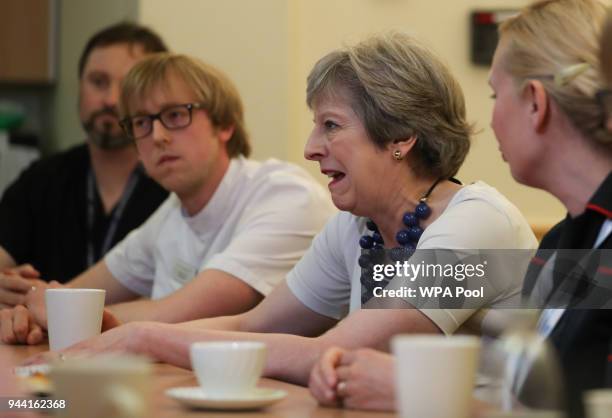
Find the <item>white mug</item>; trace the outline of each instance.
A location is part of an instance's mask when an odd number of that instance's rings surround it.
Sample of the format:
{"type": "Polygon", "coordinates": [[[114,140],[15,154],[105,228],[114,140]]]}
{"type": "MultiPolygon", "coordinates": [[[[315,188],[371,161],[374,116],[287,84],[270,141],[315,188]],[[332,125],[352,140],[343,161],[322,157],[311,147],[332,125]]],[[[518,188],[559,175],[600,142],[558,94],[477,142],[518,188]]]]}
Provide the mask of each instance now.
{"type": "Polygon", "coordinates": [[[45,298],[50,349],[54,351],[61,350],[78,342],[100,334],[101,330],[105,296],[105,290],[97,289],[63,289],[46,289],[45,298]]]}
{"type": "Polygon", "coordinates": [[[472,393],[475,380],[480,342],[477,337],[465,336],[420,335],[396,336],[391,342],[397,365],[396,376],[396,402],[401,418],[466,418],[471,415],[472,393]]]}
{"type": "Polygon", "coordinates": [[[225,341],[221,342],[199,342],[192,344],[190,350],[191,364],[201,388],[207,396],[222,398],[238,397],[248,395],[255,387],[265,366],[266,356],[266,347],[264,343],[252,341],[225,341]]]}
{"type": "Polygon", "coordinates": [[[124,355],[105,355],[91,358],[71,358],[53,365],[50,372],[50,376],[54,389],[54,398],[65,401],[65,406],[56,410],[60,418],[106,418],[110,417],[119,418],[143,418],[148,416],[148,406],[150,402],[150,386],[151,366],[148,360],[141,357],[124,355]]]}

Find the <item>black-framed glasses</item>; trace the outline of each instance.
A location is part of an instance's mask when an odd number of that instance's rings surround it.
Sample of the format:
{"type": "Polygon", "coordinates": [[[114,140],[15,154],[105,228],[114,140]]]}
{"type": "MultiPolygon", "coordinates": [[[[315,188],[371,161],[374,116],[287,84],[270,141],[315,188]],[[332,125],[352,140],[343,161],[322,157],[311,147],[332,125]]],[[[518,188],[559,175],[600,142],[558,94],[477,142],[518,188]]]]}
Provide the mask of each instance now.
{"type": "Polygon", "coordinates": [[[143,115],[139,115],[122,119],[119,123],[127,135],[134,140],[140,139],[150,134],[153,129],[153,122],[158,119],[166,129],[172,130],[184,128],[190,125],[192,121],[192,113],[193,109],[201,109],[205,106],[200,103],[190,103],[188,104],[176,105],[165,108],[156,114],[143,115]]]}

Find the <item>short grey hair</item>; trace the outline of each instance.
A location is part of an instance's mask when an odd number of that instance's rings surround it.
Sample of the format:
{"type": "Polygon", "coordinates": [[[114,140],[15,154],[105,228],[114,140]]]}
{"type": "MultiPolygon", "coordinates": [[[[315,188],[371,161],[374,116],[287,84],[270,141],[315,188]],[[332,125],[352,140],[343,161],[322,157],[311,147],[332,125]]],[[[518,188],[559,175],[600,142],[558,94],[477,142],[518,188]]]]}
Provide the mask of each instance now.
{"type": "Polygon", "coordinates": [[[349,103],[364,125],[371,140],[382,149],[391,142],[416,136],[417,140],[408,160],[417,175],[450,178],[456,174],[469,151],[472,126],[466,122],[465,103],[461,88],[445,65],[432,53],[408,35],[393,32],[370,38],[354,46],[332,52],[320,59],[315,65],[307,79],[307,103],[310,108],[321,98],[332,98],[343,95],[348,97],[349,103]]]}

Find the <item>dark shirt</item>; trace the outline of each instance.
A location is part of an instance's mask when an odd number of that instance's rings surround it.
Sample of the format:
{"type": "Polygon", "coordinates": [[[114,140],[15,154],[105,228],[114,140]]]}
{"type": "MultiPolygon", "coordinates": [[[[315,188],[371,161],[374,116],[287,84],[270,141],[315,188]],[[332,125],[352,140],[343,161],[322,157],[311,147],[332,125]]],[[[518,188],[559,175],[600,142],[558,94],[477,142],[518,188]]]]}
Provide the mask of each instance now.
{"type": "MultiPolygon", "coordinates": [[[[87,249],[90,238],[93,245],[94,260],[102,258],[101,249],[114,212],[105,215],[97,188],[94,194],[94,218],[92,227],[88,227],[87,180],[91,165],[89,153],[86,145],[79,145],[69,150],[33,163],[5,192],[0,202],[0,245],[13,257],[17,264],[30,263],[41,273],[43,279],[65,282],[87,269],[87,249]]],[[[139,169],[138,181],[118,221],[115,233],[112,237],[110,248],[125,237],[128,232],[142,224],[166,198],[168,193],[139,169]]]]}
{"type": "MultiPolygon", "coordinates": [[[[582,417],[585,413],[580,399],[584,391],[609,385],[608,377],[610,346],[612,339],[612,309],[582,309],[572,308],[571,303],[551,333],[549,337],[559,356],[565,379],[570,417],[582,417]]],[[[609,270],[610,261],[608,257],[602,257],[589,250],[594,247],[603,223],[612,216],[612,172],[600,186],[589,202],[584,213],[574,218],[568,216],[553,228],[543,237],[538,254],[540,261],[531,264],[525,280],[524,294],[530,293],[538,276],[543,263],[554,253],[553,249],[573,249],[563,257],[557,256],[555,260],[553,280],[553,292],[557,291],[569,282],[576,282],[576,262],[582,258],[583,264],[595,270],[605,267],[604,271],[609,270]],[[588,262],[584,264],[584,257],[590,257],[588,262]]],[[[612,249],[612,239],[609,235],[597,248],[602,249],[612,249]]],[[[596,272],[587,270],[583,277],[593,277],[596,272]]],[[[573,302],[580,302],[577,297],[573,302]]]]}

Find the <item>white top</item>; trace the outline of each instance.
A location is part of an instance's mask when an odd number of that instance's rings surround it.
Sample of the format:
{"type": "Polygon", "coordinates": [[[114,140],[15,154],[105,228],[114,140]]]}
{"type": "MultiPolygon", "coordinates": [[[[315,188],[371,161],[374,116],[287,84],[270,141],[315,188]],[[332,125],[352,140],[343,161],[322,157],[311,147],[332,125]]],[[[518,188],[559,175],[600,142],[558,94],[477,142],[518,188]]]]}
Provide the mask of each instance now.
{"type": "Polygon", "coordinates": [[[183,210],[177,196],[172,194],[144,224],[132,232],[105,256],[106,264],[113,276],[128,288],[139,294],[156,298],[161,298],[179,289],[200,272],[207,269],[218,269],[239,278],[266,296],[285,276],[306,251],[315,235],[335,211],[327,192],[302,169],[294,165],[276,160],[269,160],[263,163],[238,158],[232,160],[227,172],[208,204],[196,215],[189,217],[183,210]]]}
{"type": "MultiPolygon", "coordinates": [[[[289,274],[287,280],[289,288],[304,305],[320,314],[337,319],[361,307],[361,270],[357,262],[361,252],[358,242],[361,236],[367,231],[364,218],[359,218],[347,212],[340,212],[328,222],[323,231],[315,237],[312,247],[289,274]]],[[[480,181],[461,188],[453,197],[444,212],[426,228],[417,245],[417,249],[533,249],[537,247],[537,241],[530,227],[518,209],[495,189],[480,181]]],[[[424,313],[445,333],[452,333],[476,311],[472,309],[424,309],[424,313]]],[[[503,304],[507,298],[515,298],[520,294],[523,276],[516,275],[513,283],[493,296],[492,305],[503,304]]]]}

